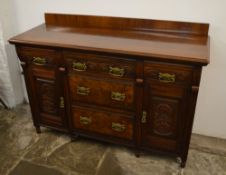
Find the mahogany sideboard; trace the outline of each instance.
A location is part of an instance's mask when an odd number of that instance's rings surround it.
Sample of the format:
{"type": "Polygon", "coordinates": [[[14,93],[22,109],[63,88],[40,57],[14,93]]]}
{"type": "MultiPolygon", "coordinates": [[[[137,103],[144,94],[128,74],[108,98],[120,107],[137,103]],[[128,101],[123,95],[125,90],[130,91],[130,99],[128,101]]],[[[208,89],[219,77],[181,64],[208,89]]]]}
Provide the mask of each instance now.
{"type": "Polygon", "coordinates": [[[17,36],[10,39],[10,43],[15,44],[17,53],[23,68],[33,118],[33,122],[37,132],[40,133],[40,125],[68,133],[74,136],[82,136],[132,147],[136,150],[145,150],[155,152],[164,153],[181,158],[181,167],[185,166],[188,152],[202,68],[209,63],[209,39],[208,34],[209,24],[158,20],[112,17],[78,15],[56,14],[46,13],[45,18],[45,23],[17,36]]]}

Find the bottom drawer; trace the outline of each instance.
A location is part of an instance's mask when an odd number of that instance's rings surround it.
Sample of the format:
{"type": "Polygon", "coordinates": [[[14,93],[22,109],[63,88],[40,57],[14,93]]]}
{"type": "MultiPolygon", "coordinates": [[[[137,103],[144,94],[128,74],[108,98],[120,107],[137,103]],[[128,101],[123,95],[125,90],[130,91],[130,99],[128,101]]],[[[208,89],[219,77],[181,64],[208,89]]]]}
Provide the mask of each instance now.
{"type": "Polygon", "coordinates": [[[78,106],[74,106],[72,109],[73,113],[72,119],[74,128],[80,129],[101,134],[113,136],[123,138],[130,139],[130,141],[133,137],[133,116],[128,115],[120,113],[110,112],[83,107],[78,106]]]}

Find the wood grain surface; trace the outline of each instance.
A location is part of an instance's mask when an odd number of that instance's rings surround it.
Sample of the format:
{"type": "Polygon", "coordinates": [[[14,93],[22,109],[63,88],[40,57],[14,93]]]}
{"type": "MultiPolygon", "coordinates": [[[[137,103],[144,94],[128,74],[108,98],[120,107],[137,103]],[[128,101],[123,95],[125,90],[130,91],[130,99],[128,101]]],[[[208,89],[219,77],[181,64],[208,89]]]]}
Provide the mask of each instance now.
{"type": "Polygon", "coordinates": [[[16,44],[25,44],[32,45],[49,46],[61,48],[69,48],[94,51],[109,53],[114,54],[113,53],[130,55],[140,57],[156,57],[171,60],[175,60],[195,63],[204,65],[209,63],[209,39],[207,35],[209,24],[192,23],[151,20],[120,18],[114,18],[87,16],[81,16],[77,15],[73,16],[69,15],[65,15],[47,14],[46,17],[47,23],[34,28],[22,34],[10,39],[9,42],[16,44]]]}

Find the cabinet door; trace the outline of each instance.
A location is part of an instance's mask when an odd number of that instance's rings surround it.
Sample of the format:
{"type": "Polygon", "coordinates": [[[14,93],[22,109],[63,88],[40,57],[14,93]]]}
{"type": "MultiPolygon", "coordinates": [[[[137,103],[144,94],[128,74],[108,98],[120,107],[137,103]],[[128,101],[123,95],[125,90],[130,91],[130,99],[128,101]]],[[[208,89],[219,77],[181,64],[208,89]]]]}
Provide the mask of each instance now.
{"type": "Polygon", "coordinates": [[[31,88],[32,100],[33,100],[32,104],[36,106],[34,108],[35,112],[34,114],[35,124],[38,125],[43,125],[60,128],[64,128],[66,124],[66,122],[64,118],[65,112],[64,106],[63,83],[62,78],[56,67],[50,67],[30,65],[28,69],[28,84],[29,84],[31,88]]]}
{"type": "Polygon", "coordinates": [[[171,83],[162,83],[157,81],[151,80],[146,80],[144,91],[144,99],[143,114],[141,119],[142,127],[142,143],[143,147],[145,147],[169,151],[178,151],[180,139],[179,141],[180,136],[183,126],[183,121],[185,117],[186,113],[186,100],[188,89],[186,86],[181,86],[171,83]]]}

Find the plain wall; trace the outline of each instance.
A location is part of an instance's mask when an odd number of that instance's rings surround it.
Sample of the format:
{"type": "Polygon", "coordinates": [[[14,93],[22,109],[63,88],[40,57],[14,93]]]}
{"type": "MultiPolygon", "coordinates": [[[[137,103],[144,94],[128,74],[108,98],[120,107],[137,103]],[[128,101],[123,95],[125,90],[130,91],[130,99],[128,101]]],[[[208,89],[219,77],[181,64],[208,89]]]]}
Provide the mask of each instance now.
{"type": "Polygon", "coordinates": [[[225,0],[157,0],[110,0],[112,1],[104,0],[35,0],[29,1],[27,0],[13,0],[14,21],[14,25],[16,33],[23,32],[39,24],[44,22],[44,12],[72,13],[73,14],[86,14],[110,16],[132,17],[141,18],[154,19],[173,20],[210,23],[210,29],[209,34],[211,37],[211,54],[210,63],[207,67],[203,67],[203,71],[197,105],[193,132],[210,136],[226,138],[226,68],[226,15],[225,10],[226,4],[225,0]]]}

